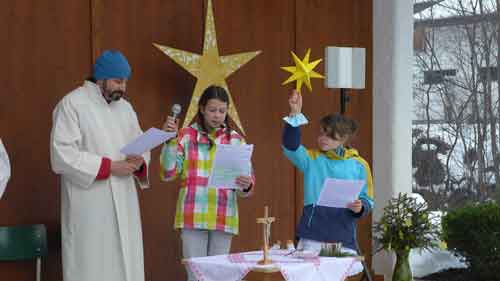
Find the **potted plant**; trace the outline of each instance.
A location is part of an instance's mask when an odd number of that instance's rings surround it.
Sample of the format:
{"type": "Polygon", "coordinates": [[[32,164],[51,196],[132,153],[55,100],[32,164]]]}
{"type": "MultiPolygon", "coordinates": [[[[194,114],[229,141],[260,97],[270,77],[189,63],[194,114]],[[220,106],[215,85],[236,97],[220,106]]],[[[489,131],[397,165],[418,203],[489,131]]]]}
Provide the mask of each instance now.
{"type": "Polygon", "coordinates": [[[430,249],[438,246],[439,240],[439,228],[432,224],[430,212],[425,202],[420,203],[414,198],[407,194],[398,193],[398,196],[389,200],[388,204],[384,209],[383,215],[379,222],[375,223],[374,228],[374,238],[376,242],[377,248],[376,252],[383,250],[393,251],[396,256],[396,263],[393,274],[392,281],[412,281],[413,279],[409,262],[409,253],[412,248],[430,249]]]}

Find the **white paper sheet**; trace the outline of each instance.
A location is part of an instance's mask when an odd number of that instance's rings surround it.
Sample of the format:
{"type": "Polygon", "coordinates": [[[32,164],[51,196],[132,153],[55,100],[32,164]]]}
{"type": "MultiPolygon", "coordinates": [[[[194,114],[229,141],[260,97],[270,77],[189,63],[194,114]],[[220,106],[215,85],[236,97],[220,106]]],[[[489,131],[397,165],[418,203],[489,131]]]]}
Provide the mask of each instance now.
{"type": "Polygon", "coordinates": [[[241,176],[251,176],[251,158],[253,151],[253,145],[246,144],[238,145],[232,145],[220,144],[217,145],[214,159],[208,185],[209,187],[239,189],[235,182],[236,177],[241,176]]]}
{"type": "Polygon", "coordinates": [[[153,127],[149,129],[130,143],[121,149],[120,152],[126,155],[141,155],[150,150],[158,146],[168,140],[176,136],[176,132],[167,132],[153,127]]]}
{"type": "Polygon", "coordinates": [[[327,178],[324,183],[323,188],[321,192],[318,200],[317,205],[321,206],[341,208],[346,208],[348,204],[358,199],[358,197],[365,182],[364,180],[349,180],[341,179],[327,178]]]}
{"type": "Polygon", "coordinates": [[[9,158],[1,139],[0,140],[0,200],[5,190],[11,174],[11,170],[9,158]]]}

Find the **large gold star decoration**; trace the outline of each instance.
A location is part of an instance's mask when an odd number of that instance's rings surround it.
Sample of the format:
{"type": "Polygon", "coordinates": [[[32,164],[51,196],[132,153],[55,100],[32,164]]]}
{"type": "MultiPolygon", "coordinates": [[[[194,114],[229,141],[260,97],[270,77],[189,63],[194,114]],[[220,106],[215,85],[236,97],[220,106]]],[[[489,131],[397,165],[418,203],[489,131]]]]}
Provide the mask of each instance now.
{"type": "Polygon", "coordinates": [[[198,79],[184,120],[183,127],[188,126],[196,115],[198,111],[198,102],[204,90],[211,85],[216,85],[225,88],[229,96],[229,103],[228,114],[244,135],[245,133],[232,98],[231,94],[225,81],[226,78],[260,53],[260,51],[242,53],[226,56],[219,56],[212,6],[211,0],[209,0],[208,5],[205,22],[205,28],[203,54],[201,55],[153,43],[153,45],[159,49],[187,71],[198,79]]]}
{"type": "Polygon", "coordinates": [[[293,74],[285,81],[281,84],[283,85],[287,84],[291,82],[296,81],[296,89],[300,94],[303,83],[306,85],[310,92],[312,92],[311,78],[323,78],[325,77],[313,70],[322,60],[322,58],[312,62],[309,62],[310,53],[310,49],[308,49],[305,56],[303,60],[300,60],[293,51],[291,52],[293,59],[295,63],[295,66],[281,67],[284,70],[293,74]]]}

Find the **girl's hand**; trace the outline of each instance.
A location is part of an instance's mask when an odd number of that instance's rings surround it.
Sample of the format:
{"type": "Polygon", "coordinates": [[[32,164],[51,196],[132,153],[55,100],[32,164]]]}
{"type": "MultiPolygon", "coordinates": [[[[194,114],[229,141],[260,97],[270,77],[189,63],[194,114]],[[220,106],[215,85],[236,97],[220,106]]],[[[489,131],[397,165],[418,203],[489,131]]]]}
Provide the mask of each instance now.
{"type": "Polygon", "coordinates": [[[347,209],[348,208],[352,211],[357,214],[361,212],[363,206],[361,200],[355,200],[347,205],[347,209]]]}
{"type": "Polygon", "coordinates": [[[297,90],[293,90],[292,93],[289,98],[290,112],[290,116],[292,116],[301,113],[302,105],[302,97],[297,90]]]}
{"type": "Polygon", "coordinates": [[[239,186],[242,191],[244,190],[248,190],[248,189],[252,184],[252,178],[249,176],[238,176],[235,181],[235,183],[239,186]]]}
{"type": "Polygon", "coordinates": [[[169,132],[176,132],[177,134],[178,128],[178,120],[174,119],[172,116],[168,116],[163,126],[162,127],[163,130],[169,132]]]}

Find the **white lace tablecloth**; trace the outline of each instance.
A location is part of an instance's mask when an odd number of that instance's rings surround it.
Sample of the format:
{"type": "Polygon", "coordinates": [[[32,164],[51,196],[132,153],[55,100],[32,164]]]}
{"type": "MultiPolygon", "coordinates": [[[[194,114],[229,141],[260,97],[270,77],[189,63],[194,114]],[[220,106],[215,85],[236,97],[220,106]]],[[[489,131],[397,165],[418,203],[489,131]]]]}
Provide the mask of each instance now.
{"type": "Polygon", "coordinates": [[[184,262],[193,273],[199,281],[240,281],[251,271],[256,269],[259,270],[277,268],[287,281],[343,281],[348,275],[349,270],[353,264],[357,261],[355,257],[345,257],[341,258],[325,257],[299,258],[291,257],[286,250],[281,250],[277,251],[272,251],[270,257],[273,262],[271,265],[258,265],[257,262],[262,259],[262,251],[248,252],[225,255],[193,258],[184,260],[184,262]]]}

